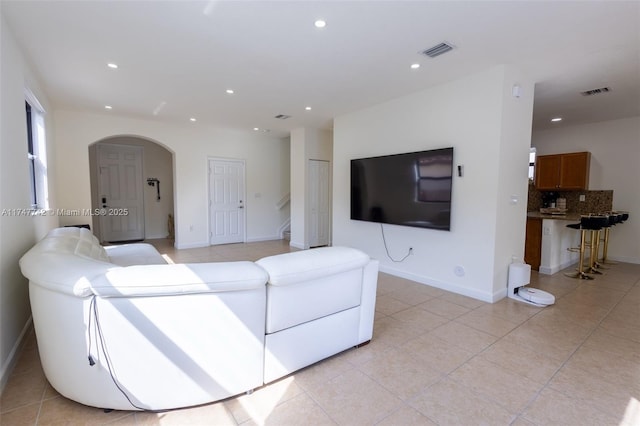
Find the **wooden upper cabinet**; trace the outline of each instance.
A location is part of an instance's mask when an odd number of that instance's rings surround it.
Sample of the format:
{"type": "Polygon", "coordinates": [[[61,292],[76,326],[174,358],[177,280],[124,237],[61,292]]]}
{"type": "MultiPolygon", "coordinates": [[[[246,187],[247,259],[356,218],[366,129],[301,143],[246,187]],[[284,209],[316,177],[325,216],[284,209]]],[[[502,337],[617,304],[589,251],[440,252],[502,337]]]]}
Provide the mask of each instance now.
{"type": "Polygon", "coordinates": [[[538,156],[536,159],[535,180],[535,185],[538,190],[588,190],[590,162],[590,152],[578,152],[576,153],[570,153],[538,156]]]}

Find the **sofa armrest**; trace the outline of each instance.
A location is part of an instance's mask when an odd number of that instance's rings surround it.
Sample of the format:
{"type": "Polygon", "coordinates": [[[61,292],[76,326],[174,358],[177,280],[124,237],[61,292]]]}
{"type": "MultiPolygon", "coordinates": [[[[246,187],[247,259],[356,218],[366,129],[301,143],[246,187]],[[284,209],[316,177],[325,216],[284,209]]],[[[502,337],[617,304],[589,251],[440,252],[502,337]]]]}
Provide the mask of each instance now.
{"type": "Polygon", "coordinates": [[[91,293],[102,297],[144,297],[248,290],[265,286],[268,277],[265,271],[252,262],[246,261],[226,262],[183,264],[143,265],[115,268],[92,280],[89,289],[91,293]]]}
{"type": "Polygon", "coordinates": [[[373,325],[375,314],[376,295],[379,266],[379,260],[372,260],[365,266],[363,273],[363,277],[362,296],[360,310],[360,321],[358,337],[359,343],[363,343],[372,339],[373,333],[373,325]]]}

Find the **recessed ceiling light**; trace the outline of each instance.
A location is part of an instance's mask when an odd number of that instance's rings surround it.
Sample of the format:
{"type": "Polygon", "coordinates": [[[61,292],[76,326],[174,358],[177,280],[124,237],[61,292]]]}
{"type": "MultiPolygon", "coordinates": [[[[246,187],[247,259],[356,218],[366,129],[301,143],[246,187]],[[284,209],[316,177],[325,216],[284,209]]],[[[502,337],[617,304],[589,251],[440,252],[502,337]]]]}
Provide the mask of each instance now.
{"type": "Polygon", "coordinates": [[[108,63],[107,65],[109,68],[116,69],[118,68],[118,65],[114,63],[108,63]]]}
{"type": "Polygon", "coordinates": [[[112,106],[108,105],[105,105],[105,109],[110,110],[112,109],[112,106]]]}
{"type": "Polygon", "coordinates": [[[420,64],[416,63],[412,64],[411,67],[410,65],[411,69],[416,69],[420,68],[420,64]]]}
{"type": "Polygon", "coordinates": [[[197,121],[196,118],[192,118],[194,117],[190,118],[190,121],[193,122],[197,121]]]}
{"type": "Polygon", "coordinates": [[[234,90],[230,89],[227,89],[226,92],[228,94],[234,94],[234,90]]]}
{"type": "Polygon", "coordinates": [[[306,106],[305,109],[305,110],[310,111],[312,108],[310,106],[306,106]]]}
{"type": "Polygon", "coordinates": [[[323,28],[326,27],[326,21],[319,19],[314,22],[315,27],[319,28],[323,28]]]}
{"type": "Polygon", "coordinates": [[[552,122],[558,122],[562,121],[562,118],[560,117],[554,117],[556,118],[552,118],[551,121],[552,122]]]}
{"type": "Polygon", "coordinates": [[[261,130],[257,127],[254,127],[253,129],[254,131],[258,131],[261,130]]]}

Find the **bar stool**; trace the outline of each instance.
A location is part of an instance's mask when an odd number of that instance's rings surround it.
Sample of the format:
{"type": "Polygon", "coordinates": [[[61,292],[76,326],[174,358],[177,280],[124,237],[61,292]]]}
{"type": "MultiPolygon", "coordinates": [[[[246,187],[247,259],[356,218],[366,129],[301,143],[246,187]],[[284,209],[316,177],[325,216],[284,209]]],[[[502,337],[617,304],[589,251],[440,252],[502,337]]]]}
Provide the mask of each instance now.
{"type": "Polygon", "coordinates": [[[609,218],[605,215],[590,215],[581,217],[581,223],[583,227],[591,231],[590,242],[590,264],[587,273],[592,274],[601,274],[604,272],[598,271],[601,267],[597,259],[599,252],[600,231],[609,223],[609,218]]]}
{"type": "Polygon", "coordinates": [[[584,258],[586,243],[586,237],[587,229],[583,225],[583,221],[581,216],[581,222],[579,223],[565,225],[569,228],[580,230],[580,246],[576,249],[572,248],[568,248],[569,251],[579,251],[580,254],[578,268],[576,269],[576,273],[570,274],[571,273],[565,275],[572,278],[588,280],[593,280],[594,278],[588,275],[584,271],[584,258]]]}
{"type": "Polygon", "coordinates": [[[629,217],[629,213],[620,211],[613,211],[608,214],[609,220],[608,226],[604,227],[603,255],[600,261],[605,264],[612,265],[617,263],[607,260],[608,247],[609,239],[609,235],[611,227],[625,222],[629,217]]]}
{"type": "Polygon", "coordinates": [[[615,212],[608,212],[607,215],[609,219],[608,223],[604,227],[603,250],[603,254],[600,260],[601,264],[614,264],[616,263],[607,260],[608,247],[610,232],[611,227],[614,226],[622,221],[622,214],[615,212]]]}

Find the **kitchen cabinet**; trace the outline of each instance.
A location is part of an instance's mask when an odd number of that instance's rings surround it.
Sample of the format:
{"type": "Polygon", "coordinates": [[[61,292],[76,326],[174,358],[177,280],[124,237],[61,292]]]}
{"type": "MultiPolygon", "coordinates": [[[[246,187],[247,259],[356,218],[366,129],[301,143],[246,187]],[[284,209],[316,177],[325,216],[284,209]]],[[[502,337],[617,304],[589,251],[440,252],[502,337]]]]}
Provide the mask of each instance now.
{"type": "Polygon", "coordinates": [[[538,190],[584,190],[588,189],[590,162],[590,152],[576,152],[570,153],[550,155],[541,155],[536,158],[535,175],[535,185],[538,190]]]}
{"type": "Polygon", "coordinates": [[[542,232],[542,219],[538,218],[527,218],[526,227],[525,248],[524,259],[525,263],[531,265],[531,269],[538,271],[541,263],[542,232]]]}

